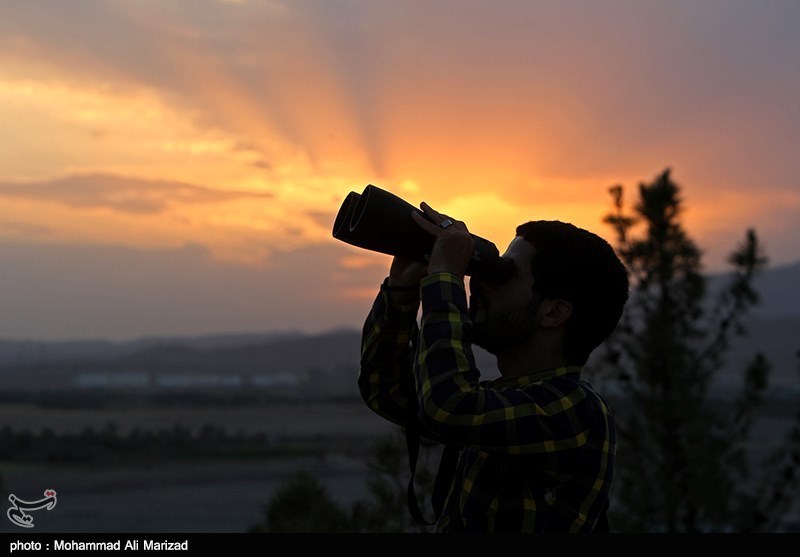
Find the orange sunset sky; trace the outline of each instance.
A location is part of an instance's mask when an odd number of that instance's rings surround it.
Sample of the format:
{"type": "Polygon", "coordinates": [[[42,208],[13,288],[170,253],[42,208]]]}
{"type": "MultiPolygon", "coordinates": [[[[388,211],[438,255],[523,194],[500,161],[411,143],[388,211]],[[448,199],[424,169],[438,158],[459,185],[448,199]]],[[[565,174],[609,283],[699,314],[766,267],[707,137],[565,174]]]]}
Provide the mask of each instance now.
{"type": "Polygon", "coordinates": [[[416,204],[424,200],[505,249],[518,223],[535,219],[566,220],[614,239],[601,217],[610,209],[609,185],[623,183],[630,193],[669,167],[686,200],[685,224],[704,252],[707,271],[725,270],[725,257],[753,226],[774,266],[800,261],[800,3],[723,0],[692,2],[640,1],[198,0],[78,0],[2,2],[0,25],[0,338],[67,339],[112,338],[294,329],[315,332],[337,327],[359,327],[391,259],[347,246],[330,238],[334,216],[346,194],[374,183],[416,204]]]}

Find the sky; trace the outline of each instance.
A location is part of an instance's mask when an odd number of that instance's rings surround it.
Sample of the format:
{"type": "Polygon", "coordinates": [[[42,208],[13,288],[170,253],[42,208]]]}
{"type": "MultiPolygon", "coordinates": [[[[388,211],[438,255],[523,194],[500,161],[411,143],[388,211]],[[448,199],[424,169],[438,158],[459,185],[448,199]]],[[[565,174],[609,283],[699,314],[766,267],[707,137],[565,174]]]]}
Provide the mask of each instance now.
{"type": "Polygon", "coordinates": [[[800,3],[788,0],[617,1],[225,0],[0,0],[0,314],[0,338],[54,340],[297,330],[309,332],[361,326],[391,259],[332,239],[333,218],[347,194],[373,183],[417,205],[422,201],[460,220],[504,251],[519,223],[539,219],[566,220],[613,241],[613,231],[601,221],[611,208],[610,185],[622,184],[632,205],[638,188],[669,168],[685,203],[683,222],[704,253],[705,269],[717,273],[750,227],[756,230],[773,267],[800,261],[800,3]]]}

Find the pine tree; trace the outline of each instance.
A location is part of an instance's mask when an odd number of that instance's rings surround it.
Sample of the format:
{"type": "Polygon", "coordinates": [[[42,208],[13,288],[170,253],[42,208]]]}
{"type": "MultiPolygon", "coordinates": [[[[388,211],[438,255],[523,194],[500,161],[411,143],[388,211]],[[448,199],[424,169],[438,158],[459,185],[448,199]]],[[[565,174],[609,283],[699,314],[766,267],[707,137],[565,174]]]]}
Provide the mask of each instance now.
{"type": "MultiPolygon", "coordinates": [[[[606,345],[605,355],[599,364],[621,389],[617,403],[619,436],[618,464],[614,490],[613,527],[630,531],[682,532],[759,530],[774,527],[791,491],[775,484],[756,494],[748,465],[746,442],[757,409],[767,385],[770,364],[762,354],[756,354],[743,371],[744,382],[735,402],[714,397],[713,382],[731,342],[745,331],[745,318],[758,299],[752,280],[767,263],[754,230],[747,230],[744,241],[727,259],[733,268],[729,283],[717,296],[712,306],[702,267],[702,253],[682,226],[683,201],[668,168],[650,184],[640,184],[634,217],[625,213],[622,186],[610,187],[615,211],[604,219],[616,230],[618,252],[631,273],[632,294],[622,321],[606,345]],[[639,239],[632,236],[637,227],[645,228],[639,239]]],[[[783,470],[798,454],[798,442],[781,448],[783,470]]]]}

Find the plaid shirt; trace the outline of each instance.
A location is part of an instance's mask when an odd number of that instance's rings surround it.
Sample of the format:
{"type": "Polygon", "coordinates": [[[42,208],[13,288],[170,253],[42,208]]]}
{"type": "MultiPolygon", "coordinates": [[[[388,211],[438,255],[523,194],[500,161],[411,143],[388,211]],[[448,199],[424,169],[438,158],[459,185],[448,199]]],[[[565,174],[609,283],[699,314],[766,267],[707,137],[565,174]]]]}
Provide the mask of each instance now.
{"type": "Polygon", "coordinates": [[[364,326],[359,387],[366,404],[379,415],[403,427],[409,419],[418,419],[431,438],[461,447],[453,483],[437,530],[441,532],[591,532],[608,498],[612,477],[615,450],[614,420],[605,402],[581,376],[581,367],[566,367],[540,371],[521,377],[480,382],[470,343],[471,326],[463,280],[451,273],[434,273],[421,280],[422,326],[417,326],[418,301],[407,306],[391,304],[384,282],[364,326]],[[417,417],[409,417],[409,409],[418,408],[417,417]],[[418,340],[416,358],[412,347],[415,336],[418,340]],[[408,399],[415,392],[418,401],[408,399]]]}

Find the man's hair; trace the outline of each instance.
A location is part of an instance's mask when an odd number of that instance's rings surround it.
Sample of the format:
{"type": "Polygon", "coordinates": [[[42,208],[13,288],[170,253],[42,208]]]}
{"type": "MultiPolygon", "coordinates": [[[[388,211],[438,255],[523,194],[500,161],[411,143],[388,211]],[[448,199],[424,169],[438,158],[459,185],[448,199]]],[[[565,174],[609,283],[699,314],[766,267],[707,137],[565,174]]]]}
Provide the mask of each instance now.
{"type": "Polygon", "coordinates": [[[531,221],[517,227],[517,234],[533,244],[535,251],[532,261],[534,293],[543,298],[564,299],[572,304],[572,313],[567,322],[564,341],[564,357],[568,365],[584,365],[592,351],[612,333],[620,319],[629,293],[629,280],[627,270],[607,241],[592,233],[568,223],[557,221],[531,221]]]}

